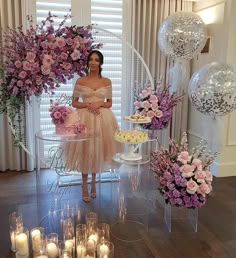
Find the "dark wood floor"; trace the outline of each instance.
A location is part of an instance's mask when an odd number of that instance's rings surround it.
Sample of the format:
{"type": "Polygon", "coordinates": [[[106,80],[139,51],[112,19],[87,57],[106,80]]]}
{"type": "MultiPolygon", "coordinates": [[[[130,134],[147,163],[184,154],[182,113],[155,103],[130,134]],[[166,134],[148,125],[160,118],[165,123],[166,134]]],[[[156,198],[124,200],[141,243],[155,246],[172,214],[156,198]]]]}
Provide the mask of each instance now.
{"type": "Polygon", "coordinates": [[[115,245],[115,257],[120,258],[205,258],[236,258],[236,177],[214,178],[213,186],[214,191],[208,199],[206,206],[199,209],[198,226],[198,232],[195,233],[186,219],[172,220],[172,233],[168,232],[164,219],[164,204],[156,189],[156,185],[147,167],[141,168],[141,172],[137,171],[137,167],[125,167],[121,167],[121,182],[110,182],[97,184],[98,192],[98,197],[87,205],[81,201],[81,189],[79,185],[57,188],[55,184],[57,178],[55,172],[47,170],[42,172],[37,185],[35,172],[28,173],[16,172],[0,172],[0,258],[15,257],[10,248],[8,217],[9,213],[16,210],[22,211],[25,226],[30,229],[41,224],[46,228],[46,233],[57,229],[57,225],[50,223],[50,212],[65,209],[80,209],[82,222],[87,211],[96,211],[99,216],[99,221],[110,223],[112,230],[111,240],[115,245]]]}

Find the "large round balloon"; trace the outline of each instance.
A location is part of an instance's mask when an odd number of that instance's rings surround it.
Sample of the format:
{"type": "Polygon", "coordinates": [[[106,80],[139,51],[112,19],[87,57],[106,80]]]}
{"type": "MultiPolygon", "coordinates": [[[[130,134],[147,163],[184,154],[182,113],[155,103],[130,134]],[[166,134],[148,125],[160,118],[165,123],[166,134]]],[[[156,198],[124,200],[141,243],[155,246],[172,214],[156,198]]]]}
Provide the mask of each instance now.
{"type": "Polygon", "coordinates": [[[220,116],[225,115],[231,112],[236,109],[236,74],[232,66],[228,64],[216,63],[215,62],[203,66],[192,75],[189,85],[188,93],[191,101],[198,111],[204,114],[212,116],[220,116]]]}
{"type": "Polygon", "coordinates": [[[206,43],[207,35],[206,27],[203,21],[200,16],[194,13],[190,12],[177,12],[172,15],[167,17],[163,22],[160,27],[158,34],[158,43],[161,50],[168,56],[176,60],[190,60],[196,55],[201,52],[206,43]]]}

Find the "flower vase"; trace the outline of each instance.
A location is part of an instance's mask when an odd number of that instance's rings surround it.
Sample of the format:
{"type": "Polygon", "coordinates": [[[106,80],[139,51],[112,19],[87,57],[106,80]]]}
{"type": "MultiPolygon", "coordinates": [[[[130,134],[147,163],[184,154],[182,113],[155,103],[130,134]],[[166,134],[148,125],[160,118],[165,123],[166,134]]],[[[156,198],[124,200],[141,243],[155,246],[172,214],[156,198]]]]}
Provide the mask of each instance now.
{"type": "Polygon", "coordinates": [[[196,231],[197,233],[198,225],[198,208],[190,209],[190,208],[171,206],[170,204],[166,204],[165,202],[164,209],[164,219],[167,226],[169,232],[173,231],[172,230],[172,226],[173,222],[176,222],[176,225],[180,223],[182,224],[186,223],[191,225],[195,233],[196,231]]]}

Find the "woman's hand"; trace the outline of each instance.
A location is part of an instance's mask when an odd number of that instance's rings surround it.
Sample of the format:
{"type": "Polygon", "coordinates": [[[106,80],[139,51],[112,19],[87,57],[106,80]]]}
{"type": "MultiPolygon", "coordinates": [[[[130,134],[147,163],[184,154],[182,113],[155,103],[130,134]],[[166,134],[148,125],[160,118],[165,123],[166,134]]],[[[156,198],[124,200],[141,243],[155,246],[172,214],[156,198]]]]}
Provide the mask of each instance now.
{"type": "Polygon", "coordinates": [[[88,111],[94,114],[95,115],[99,115],[100,113],[99,107],[100,108],[102,106],[103,102],[96,102],[92,103],[88,103],[87,107],[88,111]]]}

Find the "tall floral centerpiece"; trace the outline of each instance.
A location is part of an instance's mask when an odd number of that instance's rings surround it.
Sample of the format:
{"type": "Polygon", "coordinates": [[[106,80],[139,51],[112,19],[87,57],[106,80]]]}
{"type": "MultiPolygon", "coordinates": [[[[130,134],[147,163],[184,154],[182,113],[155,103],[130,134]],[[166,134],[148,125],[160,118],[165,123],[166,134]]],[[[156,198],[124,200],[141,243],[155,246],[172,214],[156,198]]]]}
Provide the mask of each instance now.
{"type": "Polygon", "coordinates": [[[137,98],[137,99],[134,103],[135,113],[138,114],[150,117],[152,122],[143,124],[141,126],[145,129],[155,130],[159,130],[167,127],[172,117],[173,108],[177,105],[177,103],[181,101],[182,97],[183,96],[179,96],[175,93],[170,94],[170,85],[163,88],[158,83],[155,90],[150,87],[144,88],[137,98]]]}
{"type": "Polygon", "coordinates": [[[205,205],[207,196],[212,190],[212,183],[213,177],[210,171],[210,167],[216,157],[217,153],[212,154],[207,148],[205,143],[200,142],[199,145],[193,148],[191,152],[188,150],[187,136],[184,132],[180,146],[174,140],[170,139],[169,144],[169,149],[166,149],[161,146],[159,150],[151,154],[151,168],[158,183],[159,190],[165,201],[167,203],[173,206],[192,208],[198,208],[205,205]]]}
{"type": "Polygon", "coordinates": [[[21,25],[15,30],[9,28],[7,31],[3,32],[3,41],[0,47],[0,52],[3,58],[1,63],[0,86],[0,113],[6,112],[13,123],[13,127],[16,131],[15,140],[20,141],[22,137],[22,132],[19,128],[19,120],[22,120],[22,109],[26,101],[30,101],[32,95],[39,96],[44,92],[52,94],[59,87],[61,83],[65,83],[67,79],[72,79],[75,74],[81,75],[84,71],[85,67],[85,63],[89,52],[94,48],[100,48],[102,44],[94,44],[91,25],[85,26],[65,26],[65,22],[70,17],[70,13],[66,16],[56,29],[53,18],[56,17],[49,12],[47,18],[38,25],[33,26],[33,20],[28,16],[29,29],[24,30],[21,25]]]}

